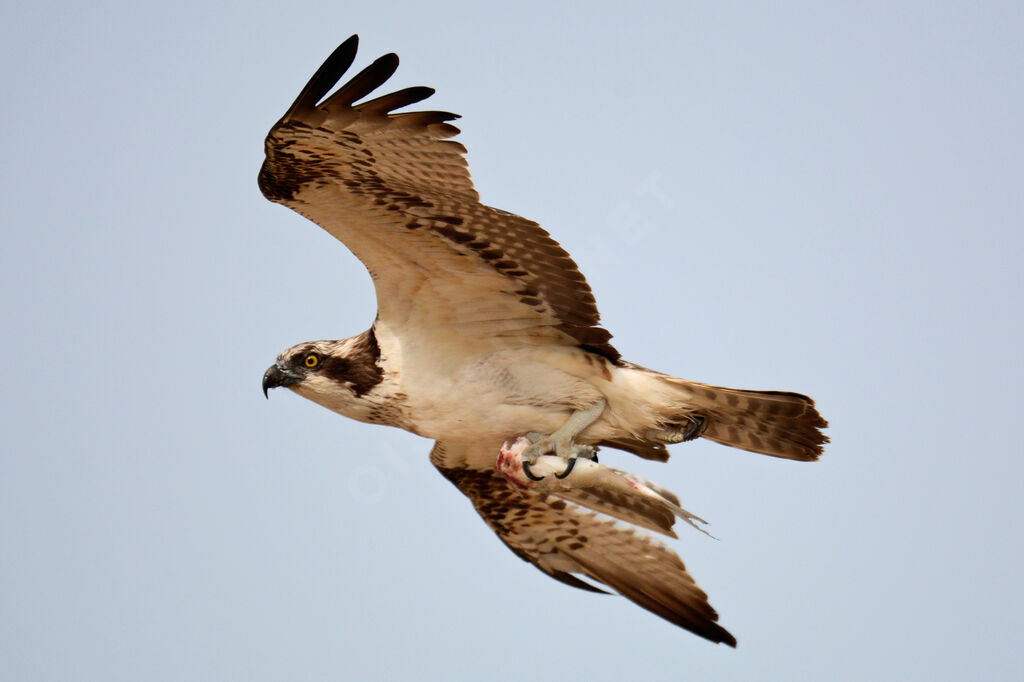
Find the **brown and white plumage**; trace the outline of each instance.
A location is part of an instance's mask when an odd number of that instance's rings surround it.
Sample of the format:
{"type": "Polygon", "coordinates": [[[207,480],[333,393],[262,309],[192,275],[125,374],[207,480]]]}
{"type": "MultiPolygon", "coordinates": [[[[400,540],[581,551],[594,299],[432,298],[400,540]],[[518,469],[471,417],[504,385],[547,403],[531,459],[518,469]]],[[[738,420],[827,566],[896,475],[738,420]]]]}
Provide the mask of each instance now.
{"type": "Polygon", "coordinates": [[[330,56],[267,137],[259,183],[264,195],[305,215],[345,243],[368,268],[375,284],[380,321],[430,329],[449,325],[476,344],[495,337],[587,347],[614,361],[619,355],[608,343],[610,334],[598,326],[599,316],[592,292],[570,256],[536,223],[481,204],[471,181],[461,144],[448,139],[460,131],[447,122],[458,117],[446,112],[390,113],[432,95],[430,88],[416,87],[355,104],[394,74],[399,59],[393,54],[381,57],[321,102],[355,58],[357,40],[354,35],[330,56]]]}
{"type": "Polygon", "coordinates": [[[468,446],[438,442],[431,453],[431,459],[445,477],[465,494],[488,525],[515,554],[557,580],[585,590],[602,591],[576,577],[582,575],[604,584],[643,607],[679,626],[717,643],[736,645],[736,639],[717,623],[718,616],[677,555],[650,537],[590,512],[563,497],[516,490],[509,486],[507,479],[496,471],[446,467],[445,463],[452,458],[473,459],[457,450],[468,446]]]}
{"type": "Polygon", "coordinates": [[[826,424],[807,397],[796,393],[727,389],[679,379],[624,362],[601,326],[593,293],[569,255],[537,223],[479,203],[454,126],[455,114],[434,111],[395,113],[433,94],[430,88],[414,87],[362,101],[391,76],[399,63],[395,54],[381,57],[329,95],[354,59],[358,40],[353,35],[328,58],[267,137],[259,184],[266,197],[304,214],[344,243],[367,266],[375,285],[379,313],[371,329],[347,340],[305,342],[285,351],[264,376],[264,390],[281,385],[352,419],[396,426],[437,441],[430,459],[467,496],[489,525],[513,551],[559,581],[592,590],[577,574],[600,582],[673,623],[715,641],[736,645],[677,556],[658,542],[621,526],[623,520],[671,536],[677,499],[659,487],[646,500],[621,485],[627,479],[591,477],[587,489],[566,484],[549,492],[513,490],[494,462],[504,441],[532,432],[564,436],[580,444],[618,448],[649,459],[668,460],[666,445],[702,436],[738,448],[795,460],[816,460],[827,438],[820,431],[826,424]]]}

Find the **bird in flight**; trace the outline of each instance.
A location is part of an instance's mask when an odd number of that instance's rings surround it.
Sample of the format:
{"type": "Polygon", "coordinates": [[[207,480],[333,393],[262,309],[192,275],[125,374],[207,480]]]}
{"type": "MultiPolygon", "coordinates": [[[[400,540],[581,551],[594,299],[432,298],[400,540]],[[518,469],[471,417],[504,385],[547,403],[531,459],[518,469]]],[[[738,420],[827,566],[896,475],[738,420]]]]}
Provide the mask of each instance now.
{"type": "Polygon", "coordinates": [[[812,461],[821,455],[826,424],[809,397],[789,392],[728,389],[673,377],[624,361],[601,326],[594,296],[573,260],[537,223],[479,202],[450,113],[437,111],[396,112],[434,94],[430,87],[412,87],[365,99],[388,80],[399,64],[396,54],[382,56],[331,93],[355,59],[358,38],[352,35],[329,56],[267,136],[258,185],[265,196],[306,216],[346,245],[367,267],[375,286],[378,314],[370,329],[347,339],[302,342],[282,352],[263,376],[263,390],[281,386],[347,417],[368,423],[395,426],[435,441],[429,460],[467,497],[487,524],[516,555],[556,580],[587,591],[604,592],[596,581],[663,618],[715,643],[737,644],[676,554],[640,528],[674,537],[674,520],[701,521],[681,508],[675,495],[655,484],[597,462],[597,448],[614,448],[651,460],[668,461],[667,446],[700,437],[745,450],[793,460],[812,461]]]}

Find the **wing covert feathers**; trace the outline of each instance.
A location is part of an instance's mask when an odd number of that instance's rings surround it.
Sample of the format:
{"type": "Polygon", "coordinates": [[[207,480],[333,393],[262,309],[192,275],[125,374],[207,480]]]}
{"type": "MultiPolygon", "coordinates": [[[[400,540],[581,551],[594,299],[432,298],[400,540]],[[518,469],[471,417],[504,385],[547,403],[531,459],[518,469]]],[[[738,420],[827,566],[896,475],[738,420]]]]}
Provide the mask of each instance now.
{"type": "Polygon", "coordinates": [[[481,204],[469,173],[463,145],[450,139],[460,131],[448,122],[459,116],[443,111],[394,112],[431,96],[431,87],[410,87],[360,102],[388,80],[399,64],[394,53],[381,57],[329,94],[354,61],[358,42],[355,35],[336,49],[307,83],[289,109],[268,134],[258,184],[266,197],[304,214],[347,245],[367,267],[376,283],[380,320],[407,320],[412,292],[429,291],[436,314],[417,323],[443,328],[465,319],[465,333],[510,345],[526,342],[581,346],[614,361],[620,356],[609,343],[611,335],[599,325],[599,314],[590,287],[569,255],[536,223],[481,204]]]}
{"type": "Polygon", "coordinates": [[[430,459],[445,477],[464,493],[487,524],[514,553],[556,580],[582,589],[601,591],[573,575],[578,574],[608,586],[637,604],[676,625],[713,642],[736,646],[736,639],[717,623],[718,616],[677,555],[660,543],[621,524],[601,517],[555,496],[512,490],[504,478],[494,469],[484,471],[467,468],[448,468],[448,463],[472,459],[453,444],[436,443],[430,459]]]}

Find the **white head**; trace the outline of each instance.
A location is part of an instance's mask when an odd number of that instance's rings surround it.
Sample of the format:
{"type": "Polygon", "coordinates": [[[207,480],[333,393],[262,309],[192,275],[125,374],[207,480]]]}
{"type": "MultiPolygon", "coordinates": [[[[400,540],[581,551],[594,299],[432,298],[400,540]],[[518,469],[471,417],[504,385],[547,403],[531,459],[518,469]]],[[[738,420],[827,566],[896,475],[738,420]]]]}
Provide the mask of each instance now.
{"type": "Polygon", "coordinates": [[[284,386],[304,397],[345,416],[362,421],[367,421],[370,410],[378,404],[371,394],[384,378],[384,372],[379,363],[381,353],[372,329],[357,336],[337,341],[316,341],[300,343],[281,353],[274,364],[265,372],[262,383],[265,395],[270,388],[284,386]]]}

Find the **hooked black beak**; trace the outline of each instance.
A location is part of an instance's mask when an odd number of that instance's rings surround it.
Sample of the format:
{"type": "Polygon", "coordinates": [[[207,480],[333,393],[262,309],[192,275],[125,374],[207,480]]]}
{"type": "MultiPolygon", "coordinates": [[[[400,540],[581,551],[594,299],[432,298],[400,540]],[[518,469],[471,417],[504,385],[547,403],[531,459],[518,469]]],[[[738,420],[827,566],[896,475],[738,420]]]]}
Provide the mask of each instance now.
{"type": "Polygon", "coordinates": [[[287,387],[295,384],[301,381],[302,377],[288,369],[278,364],[273,364],[265,373],[263,377],[262,386],[265,397],[269,397],[268,393],[269,389],[283,386],[287,387]]]}

